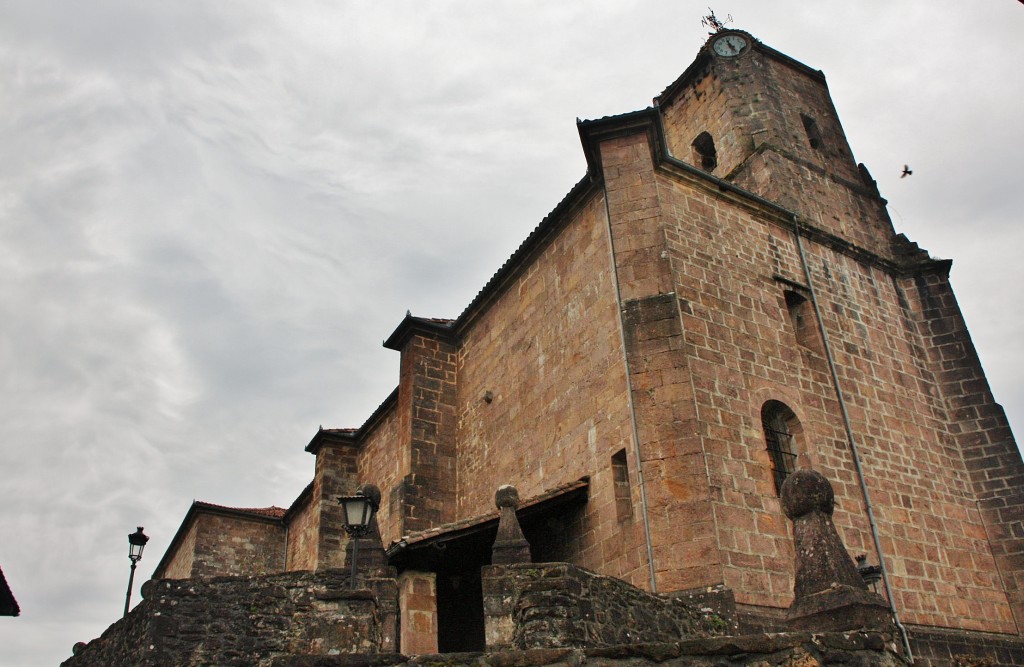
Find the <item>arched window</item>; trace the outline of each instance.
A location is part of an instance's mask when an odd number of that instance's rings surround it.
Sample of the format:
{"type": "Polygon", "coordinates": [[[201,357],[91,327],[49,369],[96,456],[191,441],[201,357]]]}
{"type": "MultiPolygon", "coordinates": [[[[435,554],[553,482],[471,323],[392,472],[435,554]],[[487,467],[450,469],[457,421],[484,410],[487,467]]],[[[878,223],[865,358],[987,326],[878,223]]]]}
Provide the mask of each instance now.
{"type": "Polygon", "coordinates": [[[783,483],[790,473],[795,472],[797,456],[795,445],[796,435],[799,431],[799,423],[795,415],[789,407],[779,401],[769,400],[762,406],[761,413],[762,426],[772,468],[772,472],[776,493],[780,494],[783,483]]]}
{"type": "Polygon", "coordinates": [[[713,138],[707,131],[700,133],[693,142],[692,146],[695,152],[695,162],[704,170],[710,172],[714,170],[717,165],[717,154],[713,138]]]}

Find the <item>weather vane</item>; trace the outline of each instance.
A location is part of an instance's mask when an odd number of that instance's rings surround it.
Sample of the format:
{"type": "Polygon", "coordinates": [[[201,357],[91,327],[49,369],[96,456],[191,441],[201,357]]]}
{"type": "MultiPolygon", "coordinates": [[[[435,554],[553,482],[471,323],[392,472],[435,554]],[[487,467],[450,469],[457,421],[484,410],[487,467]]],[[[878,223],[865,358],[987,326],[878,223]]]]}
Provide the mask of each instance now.
{"type": "Polygon", "coordinates": [[[708,35],[713,35],[717,32],[725,29],[726,25],[733,21],[731,14],[726,16],[724,21],[717,18],[713,10],[708,6],[709,12],[710,13],[702,18],[702,26],[712,28],[708,35]]]}

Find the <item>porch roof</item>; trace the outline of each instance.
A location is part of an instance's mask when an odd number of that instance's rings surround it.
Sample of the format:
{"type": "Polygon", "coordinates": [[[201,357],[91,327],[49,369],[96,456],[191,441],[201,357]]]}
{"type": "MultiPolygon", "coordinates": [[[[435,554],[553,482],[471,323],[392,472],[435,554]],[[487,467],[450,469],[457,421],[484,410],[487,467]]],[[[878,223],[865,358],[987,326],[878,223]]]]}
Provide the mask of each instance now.
{"type": "MultiPolygon", "coordinates": [[[[452,545],[464,555],[453,565],[466,564],[482,560],[484,564],[489,563],[489,554],[497,529],[499,512],[496,508],[489,512],[429,529],[408,534],[391,542],[386,551],[390,563],[404,569],[421,567],[428,570],[442,569],[446,564],[442,554],[452,545]]],[[[584,504],[588,498],[589,478],[585,477],[578,480],[560,485],[522,501],[516,513],[521,525],[529,540],[531,528],[545,518],[557,516],[556,510],[584,504]]]]}

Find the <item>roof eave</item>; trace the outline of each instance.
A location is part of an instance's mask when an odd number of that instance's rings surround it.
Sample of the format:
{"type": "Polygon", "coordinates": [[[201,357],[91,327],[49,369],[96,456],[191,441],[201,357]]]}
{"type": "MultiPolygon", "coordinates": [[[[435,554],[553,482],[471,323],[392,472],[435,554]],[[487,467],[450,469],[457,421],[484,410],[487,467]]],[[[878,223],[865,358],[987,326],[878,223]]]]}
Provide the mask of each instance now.
{"type": "Polygon", "coordinates": [[[433,338],[450,339],[452,335],[452,322],[427,319],[413,316],[408,313],[391,335],[384,341],[383,346],[389,349],[400,351],[410,337],[419,334],[433,338]]]}
{"type": "Polygon", "coordinates": [[[315,454],[326,444],[356,444],[356,437],[357,431],[348,429],[325,429],[321,426],[305,448],[305,451],[315,454]]]}
{"type": "Polygon", "coordinates": [[[665,153],[660,113],[658,107],[650,107],[636,111],[590,120],[578,120],[577,125],[588,166],[588,173],[596,183],[603,179],[603,167],[601,161],[599,146],[601,142],[623,136],[646,132],[655,158],[660,159],[665,153]]]}

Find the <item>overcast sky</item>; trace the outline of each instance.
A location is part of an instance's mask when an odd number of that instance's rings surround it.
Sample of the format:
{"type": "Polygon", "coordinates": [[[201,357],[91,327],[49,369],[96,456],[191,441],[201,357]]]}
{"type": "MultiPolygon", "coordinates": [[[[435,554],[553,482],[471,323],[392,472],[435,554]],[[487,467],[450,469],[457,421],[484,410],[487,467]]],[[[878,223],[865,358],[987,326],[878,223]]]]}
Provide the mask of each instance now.
{"type": "MultiPolygon", "coordinates": [[[[397,384],[398,354],[380,346],[409,309],[417,316],[456,317],[495,271],[586,170],[574,120],[642,109],[686,68],[705,38],[706,1],[528,2],[372,2],[47,1],[0,2],[0,357],[0,564],[22,608],[21,618],[0,618],[0,664],[10,667],[54,666],[120,616],[128,577],[127,535],[141,524],[152,538],[139,569],[139,581],[149,577],[193,499],[234,506],[287,506],[312,477],[314,458],[302,450],[319,427],[357,427],[397,384]]],[[[1024,390],[1021,148],[1024,144],[1024,6],[1016,0],[831,2],[736,0],[713,8],[772,47],[825,72],[855,155],[876,177],[896,227],[935,256],[954,259],[953,282],[993,388],[1019,433],[1024,426],[1024,390]],[[915,174],[898,179],[905,162],[915,174]]]]}

